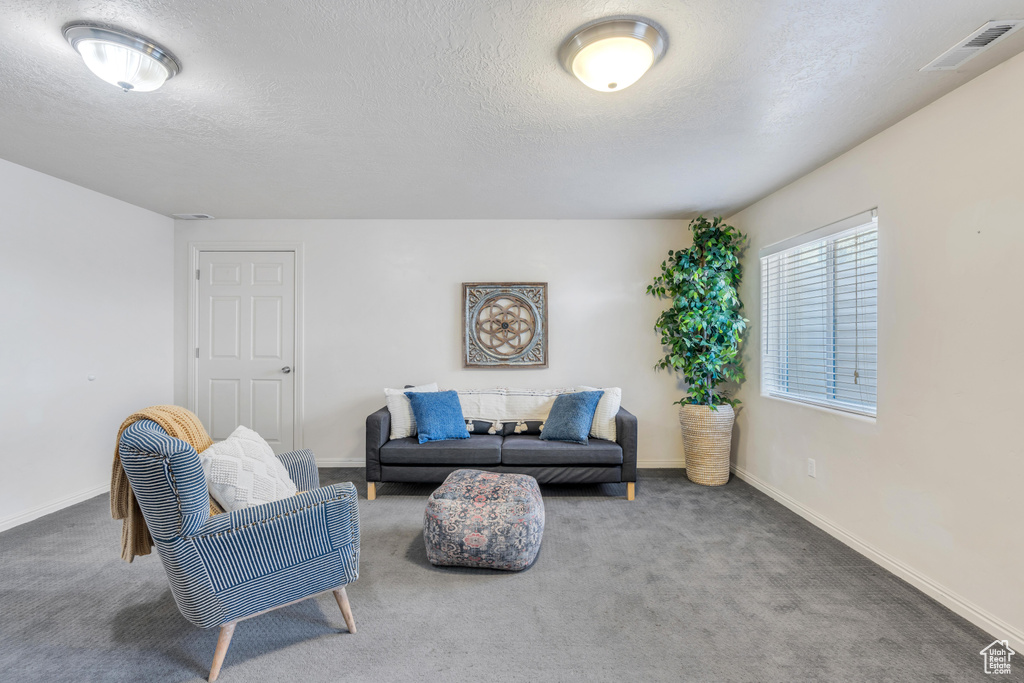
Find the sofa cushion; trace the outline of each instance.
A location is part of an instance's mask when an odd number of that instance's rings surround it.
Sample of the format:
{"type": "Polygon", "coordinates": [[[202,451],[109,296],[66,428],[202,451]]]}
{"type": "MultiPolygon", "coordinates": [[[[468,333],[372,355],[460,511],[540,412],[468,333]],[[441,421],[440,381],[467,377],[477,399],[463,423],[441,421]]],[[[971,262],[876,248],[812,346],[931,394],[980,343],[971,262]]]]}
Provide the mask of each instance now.
{"type": "Polygon", "coordinates": [[[616,425],[615,418],[621,406],[621,388],[615,387],[602,389],[584,386],[576,387],[576,391],[582,392],[593,391],[604,391],[597,406],[590,431],[590,437],[613,441],[617,441],[616,425]]]}
{"type": "Polygon", "coordinates": [[[557,397],[540,434],[540,439],[550,441],[567,441],[587,445],[590,431],[597,405],[603,392],[599,391],[593,391],[561,395],[557,397]]]}
{"type": "MultiPolygon", "coordinates": [[[[530,434],[540,434],[544,420],[524,420],[518,421],[497,422],[498,427],[496,432],[492,432],[506,436],[521,433],[530,434]]],[[[491,434],[491,430],[495,428],[493,423],[480,420],[467,420],[466,422],[468,431],[473,434],[491,434]]]]}
{"type": "Polygon", "coordinates": [[[504,423],[503,435],[524,434],[529,434],[540,435],[544,420],[526,420],[524,421],[508,422],[504,423]]]}
{"type": "Polygon", "coordinates": [[[593,438],[586,445],[569,442],[542,440],[536,435],[520,435],[505,436],[501,451],[501,464],[506,465],[592,465],[610,466],[622,464],[622,450],[618,443],[593,438]]]}
{"type": "Polygon", "coordinates": [[[417,427],[410,402],[406,395],[406,391],[419,392],[437,392],[438,388],[436,382],[426,385],[407,387],[403,390],[385,388],[387,406],[391,416],[391,426],[390,439],[397,439],[409,437],[417,434],[417,427]]]}
{"type": "Polygon", "coordinates": [[[446,464],[469,465],[496,465],[501,463],[502,436],[498,435],[474,435],[467,439],[438,441],[432,441],[420,444],[415,436],[389,441],[380,448],[380,460],[382,464],[399,465],[425,465],[446,464]]]}
{"type": "Polygon", "coordinates": [[[454,390],[435,392],[405,392],[411,404],[417,425],[418,439],[420,444],[432,441],[461,440],[470,438],[461,410],[457,394],[454,390]]]}

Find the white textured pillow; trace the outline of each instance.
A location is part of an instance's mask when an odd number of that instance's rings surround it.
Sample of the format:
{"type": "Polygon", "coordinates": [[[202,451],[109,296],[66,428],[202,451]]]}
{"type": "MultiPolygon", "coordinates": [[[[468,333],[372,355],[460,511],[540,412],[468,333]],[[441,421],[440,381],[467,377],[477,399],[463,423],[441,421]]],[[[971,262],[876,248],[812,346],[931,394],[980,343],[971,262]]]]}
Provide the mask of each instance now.
{"type": "Polygon", "coordinates": [[[199,454],[211,496],[228,512],[288,498],[296,494],[297,489],[283,464],[276,458],[270,445],[254,431],[240,425],[226,440],[214,444],[199,454]]]}
{"type": "Polygon", "coordinates": [[[597,406],[590,432],[591,437],[613,441],[617,440],[615,417],[621,407],[621,388],[614,387],[600,389],[591,387],[579,386],[574,390],[578,392],[587,391],[600,391],[604,392],[597,406]]]}
{"type": "Polygon", "coordinates": [[[417,434],[417,428],[410,401],[404,392],[437,392],[438,388],[436,382],[431,384],[412,387],[407,389],[385,389],[387,406],[391,416],[391,427],[390,440],[410,437],[417,434]]]}

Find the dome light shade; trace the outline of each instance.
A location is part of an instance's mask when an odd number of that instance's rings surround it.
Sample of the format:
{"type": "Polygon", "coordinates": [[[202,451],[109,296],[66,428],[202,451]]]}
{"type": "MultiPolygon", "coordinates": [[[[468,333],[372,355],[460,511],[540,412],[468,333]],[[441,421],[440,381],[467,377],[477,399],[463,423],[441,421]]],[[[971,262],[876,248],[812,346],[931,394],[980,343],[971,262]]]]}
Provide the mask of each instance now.
{"type": "Polygon", "coordinates": [[[63,31],[66,39],[80,55],[88,68],[101,79],[125,91],[149,92],[157,89],[167,80],[180,72],[180,64],[170,52],[147,39],[118,30],[86,24],[70,24],[63,31]]]}
{"type": "Polygon", "coordinates": [[[565,68],[587,86],[600,92],[614,92],[625,89],[641,78],[664,54],[667,48],[667,41],[664,34],[650,22],[628,18],[601,22],[579,30],[562,46],[559,55],[565,68]]]}

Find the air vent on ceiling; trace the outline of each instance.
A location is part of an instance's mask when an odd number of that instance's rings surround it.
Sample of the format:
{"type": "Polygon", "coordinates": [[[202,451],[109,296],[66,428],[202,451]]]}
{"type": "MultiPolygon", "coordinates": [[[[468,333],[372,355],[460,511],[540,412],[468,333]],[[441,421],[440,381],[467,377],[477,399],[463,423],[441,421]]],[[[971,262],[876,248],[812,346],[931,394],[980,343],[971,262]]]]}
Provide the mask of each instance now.
{"type": "Polygon", "coordinates": [[[200,213],[181,213],[179,214],[172,214],[172,217],[182,220],[209,220],[214,219],[214,216],[208,214],[200,213]]]}
{"type": "Polygon", "coordinates": [[[993,45],[995,43],[1024,25],[1024,20],[989,21],[988,22],[920,70],[927,71],[954,70],[993,45]]]}

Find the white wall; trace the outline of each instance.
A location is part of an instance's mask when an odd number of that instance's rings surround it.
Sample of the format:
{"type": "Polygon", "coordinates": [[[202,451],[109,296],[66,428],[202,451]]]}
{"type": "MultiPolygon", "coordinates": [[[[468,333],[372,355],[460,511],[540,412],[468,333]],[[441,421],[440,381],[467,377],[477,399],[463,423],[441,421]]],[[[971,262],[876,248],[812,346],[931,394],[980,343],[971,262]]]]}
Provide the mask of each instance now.
{"type": "Polygon", "coordinates": [[[879,360],[878,421],[865,421],[759,396],[758,321],[752,314],[749,380],[739,395],[746,405],[738,417],[737,471],[897,572],[996,635],[1024,645],[1024,549],[1019,538],[1024,512],[1024,444],[1019,433],[1024,407],[1024,368],[1020,348],[1024,328],[1020,260],[1024,243],[1024,56],[1019,56],[981,76],[821,168],[734,216],[731,222],[753,236],[742,295],[750,311],[759,311],[757,249],[876,206],[879,210],[879,360]],[[817,478],[806,476],[806,458],[816,458],[817,478]]]}
{"type": "Polygon", "coordinates": [[[116,432],[122,420],[139,407],[172,401],[172,278],[173,220],[0,159],[0,289],[3,293],[2,338],[0,342],[0,458],[5,472],[0,478],[0,531],[108,490],[116,432]]]}
{"type": "Polygon", "coordinates": [[[175,395],[178,403],[186,405],[187,332],[188,242],[208,241],[302,242],[305,250],[305,402],[304,445],[316,453],[320,464],[365,464],[365,417],[384,404],[383,388],[436,381],[446,388],[473,388],[494,386],[551,387],[585,384],[623,387],[623,404],[639,417],[639,461],[650,466],[682,466],[681,435],[673,403],[682,393],[675,378],[653,369],[661,348],[652,327],[661,305],[644,291],[669,249],[687,246],[689,239],[683,222],[632,220],[581,221],[275,220],[220,220],[175,223],[175,395]],[[548,281],[550,310],[549,369],[484,370],[461,368],[461,283],[474,281],[548,281]]]}

